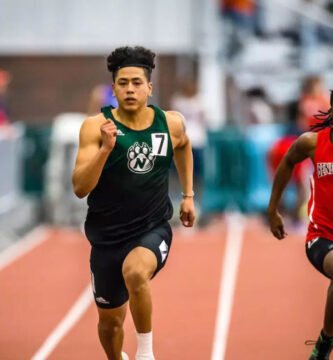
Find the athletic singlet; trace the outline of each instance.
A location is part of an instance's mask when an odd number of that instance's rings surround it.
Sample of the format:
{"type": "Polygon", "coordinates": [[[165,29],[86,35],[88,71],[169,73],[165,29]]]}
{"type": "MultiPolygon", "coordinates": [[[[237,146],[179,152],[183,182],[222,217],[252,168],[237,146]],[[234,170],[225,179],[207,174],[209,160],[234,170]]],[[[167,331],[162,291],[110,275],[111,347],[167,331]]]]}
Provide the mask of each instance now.
{"type": "Polygon", "coordinates": [[[117,127],[117,137],[116,144],[106,162],[97,185],[88,196],[88,211],[86,225],[95,226],[99,229],[103,229],[103,236],[95,239],[89,239],[92,243],[101,245],[120,242],[136,237],[157,226],[162,222],[171,218],[173,210],[168,194],[168,174],[173,155],[173,149],[165,114],[162,110],[155,106],[151,106],[155,113],[152,125],[148,128],[143,130],[132,130],[115,119],[109,106],[101,109],[106,119],[112,119],[117,127]]]}
{"type": "Polygon", "coordinates": [[[308,205],[309,225],[306,240],[309,241],[316,239],[318,237],[322,237],[333,241],[333,145],[330,139],[331,127],[318,132],[317,141],[314,157],[314,171],[310,181],[310,187],[311,191],[308,205]]]}

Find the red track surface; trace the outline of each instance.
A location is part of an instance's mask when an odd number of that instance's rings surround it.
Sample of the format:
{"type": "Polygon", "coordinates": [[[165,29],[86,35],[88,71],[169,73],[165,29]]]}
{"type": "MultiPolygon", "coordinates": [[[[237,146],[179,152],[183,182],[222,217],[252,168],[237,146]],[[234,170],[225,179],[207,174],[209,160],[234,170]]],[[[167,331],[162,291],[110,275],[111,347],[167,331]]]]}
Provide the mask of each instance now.
{"type": "MultiPolygon", "coordinates": [[[[305,256],[303,237],[291,236],[282,242],[275,240],[258,220],[247,220],[244,236],[244,241],[234,297],[233,309],[227,342],[226,360],[306,360],[311,348],[304,346],[304,340],[316,338],[321,326],[327,281],[311,267],[305,256]]],[[[18,360],[31,359],[46,339],[63,318],[89,283],[89,246],[83,235],[77,231],[62,229],[50,229],[47,233],[47,240],[0,271],[1,294],[0,299],[0,360],[18,360]]],[[[168,264],[152,283],[154,302],[154,343],[157,360],[211,360],[221,274],[220,270],[224,255],[226,231],[223,221],[218,225],[199,231],[176,230],[168,264]]],[[[93,303],[76,324],[63,338],[48,358],[56,360],[106,359],[96,337],[97,314],[93,303]]],[[[135,352],[134,328],[129,313],[127,314],[125,348],[132,360],[135,352]]]]}

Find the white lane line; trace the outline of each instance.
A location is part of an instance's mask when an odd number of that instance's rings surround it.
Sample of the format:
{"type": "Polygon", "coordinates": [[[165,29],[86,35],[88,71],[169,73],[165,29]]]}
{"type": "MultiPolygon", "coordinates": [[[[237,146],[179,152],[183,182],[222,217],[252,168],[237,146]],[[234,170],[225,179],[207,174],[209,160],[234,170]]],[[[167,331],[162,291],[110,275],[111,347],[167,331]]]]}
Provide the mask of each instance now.
{"type": "Polygon", "coordinates": [[[224,260],[222,266],[217,315],[211,360],[224,360],[226,350],[229,326],[232,312],[234,292],[236,284],[240,258],[242,250],[243,240],[243,234],[245,219],[240,213],[231,213],[226,217],[227,227],[226,247],[224,260]]]}
{"type": "Polygon", "coordinates": [[[10,264],[29,252],[48,239],[47,234],[47,227],[43,226],[38,226],[26,235],[20,240],[19,240],[12,245],[5,249],[0,253],[0,271],[10,264]]]}
{"type": "Polygon", "coordinates": [[[31,360],[46,360],[47,358],[66,335],[82,316],[86,311],[90,305],[93,301],[93,297],[91,288],[90,284],[83,292],[80,296],[76,302],[63,319],[54,330],[48,337],[42,345],[34,355],[31,360]]]}

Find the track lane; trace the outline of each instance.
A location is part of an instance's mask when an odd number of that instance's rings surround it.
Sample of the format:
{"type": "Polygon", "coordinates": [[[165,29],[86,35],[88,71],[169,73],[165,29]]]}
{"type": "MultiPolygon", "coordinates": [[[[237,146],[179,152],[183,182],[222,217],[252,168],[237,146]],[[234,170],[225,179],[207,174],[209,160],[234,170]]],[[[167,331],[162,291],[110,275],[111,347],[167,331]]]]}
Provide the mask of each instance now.
{"type": "Polygon", "coordinates": [[[0,301],[0,358],[8,360],[29,359],[41,345],[45,339],[52,331],[75,301],[89,281],[89,272],[87,268],[88,246],[87,242],[78,231],[50,229],[47,233],[47,240],[23,256],[0,271],[1,296],[0,301]]]}
{"type": "MultiPolygon", "coordinates": [[[[155,352],[158,360],[182,359],[201,360],[210,358],[213,339],[219,286],[221,263],[223,257],[225,232],[223,223],[206,230],[194,231],[176,230],[171,251],[167,265],[152,282],[152,289],[154,301],[154,342],[155,352]]],[[[58,359],[67,360],[76,358],[84,360],[93,359],[106,359],[97,338],[97,311],[92,305],[81,319],[62,341],[48,359],[54,360],[58,359]]],[[[136,346],[134,328],[129,311],[125,327],[125,339],[124,348],[133,360],[136,346]]]]}
{"type": "MultiPolygon", "coordinates": [[[[291,235],[282,242],[275,240],[264,225],[256,219],[249,219],[244,234],[244,242],[236,284],[231,321],[227,341],[226,360],[246,359],[251,360],[304,360],[312,348],[304,346],[304,340],[316,338],[321,326],[323,309],[328,282],[312,268],[305,256],[303,236],[291,235]]],[[[49,239],[0,272],[0,281],[3,291],[0,302],[0,359],[13,360],[29,359],[59,323],[89,283],[89,244],[82,234],[77,231],[54,229],[49,232],[49,239]]],[[[169,260],[167,266],[152,283],[154,302],[154,345],[158,360],[171,360],[186,359],[197,360],[210,359],[212,349],[216,319],[221,266],[224,257],[226,230],[223,221],[201,231],[176,230],[169,260]]],[[[75,325],[59,343],[48,359],[61,360],[77,359],[105,359],[96,331],[97,317],[95,305],[91,305],[75,325]]],[[[124,348],[133,360],[136,345],[134,328],[129,311],[125,327],[126,334],[124,348]]]]}
{"type": "Polygon", "coordinates": [[[321,328],[326,290],[329,282],[313,268],[306,258],[304,244],[304,237],[297,235],[290,235],[282,241],[276,240],[262,223],[251,219],[245,234],[243,251],[240,266],[231,324],[229,334],[226,360],[244,359],[251,360],[302,360],[307,359],[312,348],[304,345],[305,339],[316,339],[321,328]]]}

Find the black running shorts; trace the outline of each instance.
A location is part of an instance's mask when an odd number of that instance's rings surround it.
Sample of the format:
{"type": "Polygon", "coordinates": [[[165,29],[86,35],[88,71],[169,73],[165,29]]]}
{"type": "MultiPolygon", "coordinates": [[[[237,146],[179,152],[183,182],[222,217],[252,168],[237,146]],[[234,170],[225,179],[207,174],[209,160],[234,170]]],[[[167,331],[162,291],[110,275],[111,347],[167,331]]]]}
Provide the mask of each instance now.
{"type": "Polygon", "coordinates": [[[166,220],[165,222],[136,239],[130,240],[124,243],[109,245],[103,247],[91,246],[90,265],[92,281],[92,285],[95,301],[97,306],[103,308],[115,308],[121,306],[127,301],[129,297],[122,273],[122,267],[124,260],[130,251],[137,247],[143,247],[151,250],[155,255],[157,259],[157,268],[153,276],[155,276],[164,266],[167,260],[172,240],[172,231],[169,224],[166,220]]]}
{"type": "Polygon", "coordinates": [[[308,258],[311,263],[317,270],[330,279],[331,279],[331,277],[327,275],[324,271],[323,265],[325,256],[328,255],[326,254],[332,250],[333,250],[333,241],[320,237],[316,238],[316,239],[306,242],[306,253],[308,258]]]}

